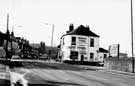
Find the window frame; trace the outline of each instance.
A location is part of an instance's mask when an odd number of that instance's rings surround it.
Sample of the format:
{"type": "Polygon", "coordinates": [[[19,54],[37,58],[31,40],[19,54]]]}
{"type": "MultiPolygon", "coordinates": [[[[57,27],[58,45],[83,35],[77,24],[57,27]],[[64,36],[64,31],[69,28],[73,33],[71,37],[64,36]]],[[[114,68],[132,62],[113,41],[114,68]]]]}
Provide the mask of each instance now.
{"type": "Polygon", "coordinates": [[[77,37],[73,36],[71,38],[71,45],[76,45],[76,38],[77,37]],[[73,39],[74,37],[74,41],[73,39]]]}
{"type": "Polygon", "coordinates": [[[90,38],[90,47],[94,47],[94,38],[90,38]]]}

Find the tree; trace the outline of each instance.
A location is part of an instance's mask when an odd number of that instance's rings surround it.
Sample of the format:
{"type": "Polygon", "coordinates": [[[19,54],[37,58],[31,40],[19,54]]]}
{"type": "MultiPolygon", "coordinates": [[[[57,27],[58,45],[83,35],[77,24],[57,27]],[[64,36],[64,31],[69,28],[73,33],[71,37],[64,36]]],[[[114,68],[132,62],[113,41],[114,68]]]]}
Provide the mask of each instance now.
{"type": "Polygon", "coordinates": [[[40,48],[39,49],[40,53],[44,54],[45,52],[45,42],[40,42],[40,48]]]}

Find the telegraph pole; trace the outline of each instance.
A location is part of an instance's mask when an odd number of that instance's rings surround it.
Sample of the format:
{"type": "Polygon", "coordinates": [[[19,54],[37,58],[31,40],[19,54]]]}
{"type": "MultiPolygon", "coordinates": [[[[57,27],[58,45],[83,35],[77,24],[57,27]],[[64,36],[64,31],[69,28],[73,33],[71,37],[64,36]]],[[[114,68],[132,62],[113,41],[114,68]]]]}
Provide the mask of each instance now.
{"type": "Polygon", "coordinates": [[[51,26],[53,26],[52,29],[52,36],[51,43],[51,47],[53,47],[53,41],[54,29],[54,24],[51,26]]]}
{"type": "Polygon", "coordinates": [[[6,65],[8,61],[8,46],[9,34],[9,14],[7,14],[7,26],[6,39],[6,65]]]}
{"type": "Polygon", "coordinates": [[[131,1],[131,45],[132,49],[131,47],[132,51],[132,71],[134,74],[134,51],[133,46],[134,48],[133,43],[133,11],[132,0],[131,1]]]}

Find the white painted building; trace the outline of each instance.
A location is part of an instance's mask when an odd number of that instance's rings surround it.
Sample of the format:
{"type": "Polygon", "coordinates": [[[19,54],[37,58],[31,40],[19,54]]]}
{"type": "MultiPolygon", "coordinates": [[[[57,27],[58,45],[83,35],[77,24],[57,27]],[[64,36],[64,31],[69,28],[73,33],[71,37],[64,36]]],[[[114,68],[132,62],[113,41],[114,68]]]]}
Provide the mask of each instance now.
{"type": "Polygon", "coordinates": [[[69,31],[66,33],[68,34],[66,34],[61,37],[60,44],[61,48],[60,46],[60,53],[59,53],[61,57],[62,60],[65,61],[67,60],[70,61],[68,60],[73,61],[71,60],[78,61],[86,61],[99,62],[103,62],[103,56],[101,56],[105,54],[101,54],[103,53],[99,51],[99,36],[91,31],[88,26],[84,27],[86,26],[81,25],[75,29],[74,28],[73,24],[72,23],[69,27],[69,31]]]}

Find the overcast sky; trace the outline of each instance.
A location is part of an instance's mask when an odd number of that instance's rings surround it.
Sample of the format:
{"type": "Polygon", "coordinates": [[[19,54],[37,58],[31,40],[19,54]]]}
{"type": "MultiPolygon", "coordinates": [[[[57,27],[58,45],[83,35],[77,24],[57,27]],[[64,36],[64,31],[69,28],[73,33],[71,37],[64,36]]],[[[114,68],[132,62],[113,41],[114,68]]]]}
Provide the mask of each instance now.
{"type": "Polygon", "coordinates": [[[70,23],[73,23],[75,27],[77,27],[81,24],[85,25],[89,25],[90,29],[97,34],[100,35],[100,46],[105,48],[108,49],[108,46],[114,44],[120,44],[120,51],[123,52],[127,52],[130,56],[131,54],[131,43],[130,16],[130,0],[0,0],[0,30],[3,32],[7,31],[6,30],[6,14],[9,13],[10,17],[10,27],[9,25],[10,30],[12,30],[12,26],[14,26],[14,31],[16,36],[22,36],[29,40],[31,41],[29,42],[34,42],[38,43],[41,41],[45,41],[46,45],[50,45],[51,44],[51,40],[52,24],[56,25],[55,26],[54,31],[54,45],[58,45],[60,41],[60,37],[64,34],[65,34],[68,29],[70,23]],[[44,24],[46,23],[50,24],[48,25],[44,24]]]}

